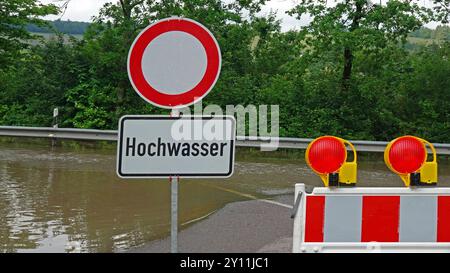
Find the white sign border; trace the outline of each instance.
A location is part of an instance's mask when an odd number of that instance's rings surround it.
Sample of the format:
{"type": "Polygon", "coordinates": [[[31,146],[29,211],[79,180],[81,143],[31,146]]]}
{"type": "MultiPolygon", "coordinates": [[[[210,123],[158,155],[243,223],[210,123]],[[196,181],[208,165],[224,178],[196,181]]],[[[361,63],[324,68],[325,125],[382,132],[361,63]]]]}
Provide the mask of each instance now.
{"type": "Polygon", "coordinates": [[[214,115],[210,116],[200,115],[183,115],[176,117],[169,116],[165,115],[124,115],[119,119],[119,123],[117,145],[116,173],[120,178],[125,179],[134,179],[157,178],[168,178],[172,177],[185,178],[227,178],[231,177],[234,173],[235,154],[236,140],[236,121],[234,116],[228,115],[214,115]],[[121,159],[123,128],[123,123],[128,119],[153,119],[166,120],[189,119],[216,119],[219,118],[224,120],[228,119],[232,121],[232,131],[235,133],[232,133],[232,139],[230,140],[231,146],[231,153],[229,165],[229,171],[225,174],[221,173],[215,174],[156,174],[124,174],[120,172],[121,168],[121,159]]]}

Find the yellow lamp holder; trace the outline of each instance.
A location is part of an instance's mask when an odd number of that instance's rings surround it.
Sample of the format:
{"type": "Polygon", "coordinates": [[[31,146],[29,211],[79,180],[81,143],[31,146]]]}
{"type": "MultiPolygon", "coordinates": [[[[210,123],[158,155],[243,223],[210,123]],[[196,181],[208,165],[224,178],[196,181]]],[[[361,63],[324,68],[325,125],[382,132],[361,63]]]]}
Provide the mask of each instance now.
{"type": "MultiPolygon", "coordinates": [[[[320,137],[312,141],[308,146],[305,154],[306,162],[311,168],[321,179],[326,187],[333,186],[355,186],[357,179],[357,154],[354,145],[350,142],[344,139],[335,136],[331,136],[341,142],[345,148],[350,147],[353,153],[353,160],[347,163],[347,150],[346,148],[345,160],[341,167],[336,172],[332,173],[322,173],[317,171],[311,166],[309,158],[309,151],[313,143],[323,137],[320,137]]],[[[325,137],[330,137],[329,135],[325,137]]]]}
{"type": "Polygon", "coordinates": [[[437,185],[438,177],[438,171],[437,158],[436,151],[433,145],[429,142],[421,138],[413,136],[407,136],[412,137],[423,143],[426,153],[426,157],[425,161],[418,170],[417,172],[411,173],[400,173],[394,169],[389,161],[389,152],[394,142],[401,137],[395,139],[390,142],[387,146],[384,153],[384,160],[389,169],[395,173],[401,178],[404,183],[405,187],[414,186],[433,186],[437,185]],[[427,161],[428,156],[428,152],[426,146],[430,147],[430,149],[433,155],[432,161],[427,161]]]}

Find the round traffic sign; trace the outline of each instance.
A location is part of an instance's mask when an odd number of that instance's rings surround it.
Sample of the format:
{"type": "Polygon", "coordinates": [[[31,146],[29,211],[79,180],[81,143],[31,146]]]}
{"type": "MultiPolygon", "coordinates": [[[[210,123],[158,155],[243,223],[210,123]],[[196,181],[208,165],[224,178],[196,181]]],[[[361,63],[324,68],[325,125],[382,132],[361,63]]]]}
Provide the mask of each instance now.
{"type": "Polygon", "coordinates": [[[306,154],[307,162],[313,170],[317,172],[322,174],[329,173],[333,173],[339,170],[346,160],[347,156],[346,148],[344,143],[339,139],[335,137],[331,136],[324,136],[316,139],[309,144],[306,154]]]}
{"type": "Polygon", "coordinates": [[[420,168],[426,160],[426,149],[424,144],[418,139],[412,136],[406,136],[395,139],[390,146],[388,152],[388,159],[391,166],[396,172],[404,174],[413,173],[420,169],[420,168]]]}
{"type": "Polygon", "coordinates": [[[156,106],[170,109],[188,106],[200,100],[207,95],[216,82],[220,73],[221,61],[221,55],[219,45],[210,31],[201,24],[190,19],[172,17],[155,22],[141,31],[134,41],[129,52],[127,66],[130,82],[137,93],[146,101],[156,106]]]}

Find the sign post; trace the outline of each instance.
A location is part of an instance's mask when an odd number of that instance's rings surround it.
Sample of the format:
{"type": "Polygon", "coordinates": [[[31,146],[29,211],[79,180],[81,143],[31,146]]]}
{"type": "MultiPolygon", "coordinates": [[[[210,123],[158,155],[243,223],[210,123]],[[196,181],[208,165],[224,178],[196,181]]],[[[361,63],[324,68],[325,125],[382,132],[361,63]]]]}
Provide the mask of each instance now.
{"type": "Polygon", "coordinates": [[[204,98],[211,90],[219,77],[221,64],[221,55],[219,46],[215,38],[209,30],[199,23],[190,19],[172,17],[155,22],[140,32],[134,41],[129,51],[127,65],[128,74],[132,87],[144,100],[158,107],[172,110],[170,116],[123,116],[119,122],[119,132],[117,162],[117,175],[122,178],[169,178],[171,185],[171,253],[178,252],[177,236],[178,232],[178,182],[181,177],[212,178],[226,178],[233,174],[235,147],[235,120],[233,116],[180,116],[178,109],[194,104],[204,98]]]}
{"type": "MultiPolygon", "coordinates": [[[[178,253],[178,182],[179,178],[177,176],[173,176],[169,178],[171,185],[171,253],[178,253]]],[[[178,117],[180,112],[176,109],[172,109],[171,112],[170,116],[173,117],[178,117]]]]}
{"type": "Polygon", "coordinates": [[[178,183],[180,178],[226,178],[232,175],[234,167],[235,143],[235,119],[231,116],[177,116],[173,112],[171,116],[124,116],[120,119],[119,126],[117,173],[120,178],[169,178],[171,185],[171,253],[177,253],[178,215],[178,183]]]}
{"type": "Polygon", "coordinates": [[[178,177],[174,176],[170,178],[171,186],[171,253],[178,253],[178,177]]]}

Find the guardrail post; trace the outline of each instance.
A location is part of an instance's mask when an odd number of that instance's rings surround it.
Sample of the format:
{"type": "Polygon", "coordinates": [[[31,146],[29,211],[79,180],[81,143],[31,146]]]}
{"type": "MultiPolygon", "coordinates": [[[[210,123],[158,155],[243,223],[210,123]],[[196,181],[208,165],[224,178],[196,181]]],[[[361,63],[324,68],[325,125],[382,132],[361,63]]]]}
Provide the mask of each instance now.
{"type": "Polygon", "coordinates": [[[53,113],[53,128],[58,128],[58,117],[59,113],[58,108],[54,108],[53,113]]]}
{"type": "MultiPolygon", "coordinates": [[[[57,107],[53,109],[53,119],[52,124],[53,128],[58,128],[58,109],[57,107]]],[[[52,137],[51,139],[51,143],[52,149],[57,143],[57,139],[54,137],[52,137]]]]}

